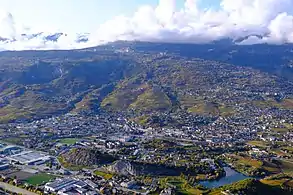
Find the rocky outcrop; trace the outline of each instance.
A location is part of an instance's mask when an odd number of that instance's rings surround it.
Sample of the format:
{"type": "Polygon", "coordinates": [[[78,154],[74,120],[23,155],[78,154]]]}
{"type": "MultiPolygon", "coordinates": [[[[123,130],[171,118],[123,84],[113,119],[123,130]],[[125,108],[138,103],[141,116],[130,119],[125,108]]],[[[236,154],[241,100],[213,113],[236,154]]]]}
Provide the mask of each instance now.
{"type": "Polygon", "coordinates": [[[139,175],[139,171],[137,166],[136,166],[132,163],[130,161],[126,161],[120,160],[121,161],[117,161],[112,165],[108,167],[108,171],[115,173],[118,173],[122,175],[129,175],[134,176],[139,175]]]}
{"type": "Polygon", "coordinates": [[[184,172],[184,170],[179,168],[169,167],[168,167],[161,165],[147,164],[122,160],[118,160],[120,161],[117,161],[113,164],[107,167],[107,171],[118,174],[132,176],[146,175],[155,176],[179,176],[181,172],[184,172]]]}

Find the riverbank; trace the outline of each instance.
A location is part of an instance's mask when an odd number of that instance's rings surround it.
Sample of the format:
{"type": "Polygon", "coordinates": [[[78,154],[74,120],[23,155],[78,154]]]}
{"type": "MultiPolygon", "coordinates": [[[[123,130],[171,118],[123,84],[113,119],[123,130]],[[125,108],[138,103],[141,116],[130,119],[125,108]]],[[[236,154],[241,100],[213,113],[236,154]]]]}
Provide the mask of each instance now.
{"type": "Polygon", "coordinates": [[[214,188],[215,188],[230,184],[246,179],[251,178],[243,174],[238,172],[231,168],[227,166],[223,167],[226,174],[224,176],[217,180],[209,181],[202,181],[198,183],[205,187],[209,189],[214,188]]]}

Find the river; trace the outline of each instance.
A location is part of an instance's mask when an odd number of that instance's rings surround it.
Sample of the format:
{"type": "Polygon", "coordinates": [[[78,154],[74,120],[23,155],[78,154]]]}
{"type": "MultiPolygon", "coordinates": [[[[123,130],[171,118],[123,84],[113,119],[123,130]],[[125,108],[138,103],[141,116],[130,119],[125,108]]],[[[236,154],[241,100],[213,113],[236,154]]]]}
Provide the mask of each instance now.
{"type": "Polygon", "coordinates": [[[229,167],[223,167],[226,173],[226,176],[223,177],[218,180],[210,181],[204,181],[200,182],[200,184],[207,188],[215,188],[220,187],[224,185],[230,184],[235,182],[249,178],[251,177],[249,177],[244,175],[236,171],[229,167]]]}

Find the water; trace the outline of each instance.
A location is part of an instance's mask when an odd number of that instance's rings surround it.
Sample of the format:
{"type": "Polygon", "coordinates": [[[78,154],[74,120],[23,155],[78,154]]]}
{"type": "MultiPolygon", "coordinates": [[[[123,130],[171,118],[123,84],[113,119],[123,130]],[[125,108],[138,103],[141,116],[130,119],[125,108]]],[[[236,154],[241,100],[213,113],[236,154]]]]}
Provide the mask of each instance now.
{"type": "Polygon", "coordinates": [[[244,175],[238,172],[237,172],[229,167],[224,167],[225,173],[226,171],[226,176],[219,179],[220,180],[208,181],[204,181],[200,182],[200,184],[207,188],[215,188],[220,187],[224,185],[231,184],[235,182],[249,178],[251,177],[249,177],[244,175]]]}

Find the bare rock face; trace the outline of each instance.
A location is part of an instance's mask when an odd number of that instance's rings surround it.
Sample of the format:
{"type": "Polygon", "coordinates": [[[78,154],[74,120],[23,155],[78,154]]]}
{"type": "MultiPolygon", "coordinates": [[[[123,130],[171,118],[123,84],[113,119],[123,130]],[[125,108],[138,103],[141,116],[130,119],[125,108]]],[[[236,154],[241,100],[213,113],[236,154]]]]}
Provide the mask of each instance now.
{"type": "Polygon", "coordinates": [[[135,166],[134,164],[129,161],[120,160],[120,161],[115,162],[114,164],[108,167],[108,171],[115,173],[118,173],[122,175],[126,175],[135,176],[139,174],[139,172],[135,166]]]}
{"type": "Polygon", "coordinates": [[[174,195],[175,193],[174,189],[170,188],[167,188],[163,190],[160,192],[160,195],[174,195]]]}
{"type": "Polygon", "coordinates": [[[168,167],[161,165],[147,164],[122,160],[118,160],[120,161],[117,161],[113,164],[107,167],[107,171],[118,174],[130,176],[148,175],[157,176],[179,176],[181,172],[184,172],[184,170],[179,168],[169,167],[168,167]]]}

